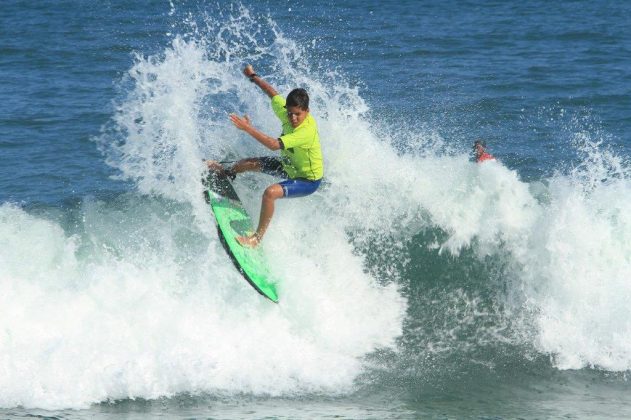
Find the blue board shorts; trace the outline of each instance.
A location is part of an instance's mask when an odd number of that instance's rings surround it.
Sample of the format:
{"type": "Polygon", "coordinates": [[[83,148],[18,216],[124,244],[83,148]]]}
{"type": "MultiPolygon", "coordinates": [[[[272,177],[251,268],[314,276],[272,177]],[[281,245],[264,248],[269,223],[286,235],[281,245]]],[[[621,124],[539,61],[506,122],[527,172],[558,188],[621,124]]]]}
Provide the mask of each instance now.
{"type": "MultiPolygon", "coordinates": [[[[307,196],[315,192],[320,185],[322,179],[313,181],[302,178],[297,178],[295,179],[286,179],[278,183],[283,189],[285,199],[286,198],[294,198],[307,196]]],[[[284,169],[280,159],[276,157],[260,157],[259,160],[261,168],[261,172],[274,176],[278,176],[284,178],[290,178],[284,169]]]]}

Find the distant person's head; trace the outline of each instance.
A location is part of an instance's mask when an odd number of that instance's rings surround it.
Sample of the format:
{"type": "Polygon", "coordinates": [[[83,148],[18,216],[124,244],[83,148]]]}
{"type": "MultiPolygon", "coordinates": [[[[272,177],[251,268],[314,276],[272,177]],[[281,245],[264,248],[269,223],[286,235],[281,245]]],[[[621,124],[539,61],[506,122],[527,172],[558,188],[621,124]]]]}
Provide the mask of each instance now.
{"type": "Polygon", "coordinates": [[[483,140],[479,139],[474,141],[473,150],[475,154],[476,158],[480,158],[484,153],[486,149],[486,142],[483,140]]]}
{"type": "Polygon", "coordinates": [[[299,126],[305,119],[308,115],[309,111],[309,97],[307,91],[301,88],[298,88],[291,91],[286,98],[286,105],[285,105],[290,124],[295,128],[299,126]]]}

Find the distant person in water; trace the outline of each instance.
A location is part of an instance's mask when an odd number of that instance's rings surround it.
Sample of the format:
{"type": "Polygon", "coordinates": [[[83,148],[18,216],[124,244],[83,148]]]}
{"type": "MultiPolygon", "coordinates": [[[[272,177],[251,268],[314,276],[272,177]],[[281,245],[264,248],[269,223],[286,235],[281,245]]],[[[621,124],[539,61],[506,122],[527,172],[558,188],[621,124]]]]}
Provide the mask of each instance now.
{"type": "Polygon", "coordinates": [[[270,156],[249,158],[238,161],[230,168],[226,168],[214,161],[206,161],[209,169],[223,172],[233,178],[239,173],[250,171],[264,172],[285,179],[267,187],[263,194],[258,227],[254,233],[249,236],[239,236],[235,238],[242,246],[255,247],[260,243],[272,219],[276,199],[302,197],[314,193],[320,185],[323,175],[323,160],[316,121],[309,112],[309,96],[304,89],[298,88],[291,91],[285,100],[273,87],[254,71],[252,65],[247,65],[243,71],[245,76],[271,98],[271,106],[274,113],[279,119],[282,125],[282,134],[278,137],[272,137],[260,131],[252,125],[247,115],[241,117],[231,113],[230,118],[235,127],[244,131],[270,150],[280,151],[280,157],[270,156]]]}
{"type": "Polygon", "coordinates": [[[495,160],[495,157],[487,152],[486,151],[486,145],[485,141],[481,140],[475,140],[473,148],[474,151],[476,162],[479,163],[489,160],[495,160]]]}

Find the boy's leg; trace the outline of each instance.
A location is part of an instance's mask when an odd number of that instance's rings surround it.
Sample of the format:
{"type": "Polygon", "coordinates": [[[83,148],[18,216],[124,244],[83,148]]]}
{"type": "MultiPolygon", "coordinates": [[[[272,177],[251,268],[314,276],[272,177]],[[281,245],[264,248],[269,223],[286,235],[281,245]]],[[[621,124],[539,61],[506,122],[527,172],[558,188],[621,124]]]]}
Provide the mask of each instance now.
{"type": "Polygon", "coordinates": [[[262,239],[271,221],[274,211],[274,204],[275,200],[284,196],[284,192],[283,187],[279,184],[274,184],[268,187],[267,187],[263,195],[262,199],[259,222],[256,232],[250,236],[239,236],[235,239],[243,246],[250,247],[256,247],[262,239]]]}
{"type": "Polygon", "coordinates": [[[253,171],[260,172],[262,166],[260,158],[247,158],[236,162],[230,169],[226,170],[235,174],[244,172],[253,171]]]}
{"type": "Polygon", "coordinates": [[[219,162],[212,160],[205,160],[206,165],[210,171],[225,172],[239,173],[249,171],[261,171],[261,165],[260,158],[248,158],[241,160],[237,161],[231,168],[227,169],[219,162]]]}
{"type": "Polygon", "coordinates": [[[211,160],[206,160],[205,162],[207,166],[209,171],[213,172],[217,172],[228,177],[229,179],[234,180],[237,174],[248,171],[255,171],[260,172],[262,167],[262,163],[260,162],[260,158],[249,158],[238,161],[230,168],[226,168],[219,162],[211,160]]]}
{"type": "Polygon", "coordinates": [[[235,239],[243,246],[251,247],[255,247],[259,244],[269,225],[274,212],[274,203],[277,198],[294,198],[303,197],[311,194],[317,190],[322,180],[313,181],[301,180],[286,180],[277,184],[273,184],[266,189],[263,195],[260,214],[259,223],[256,231],[253,235],[245,237],[240,236],[235,239]]]}

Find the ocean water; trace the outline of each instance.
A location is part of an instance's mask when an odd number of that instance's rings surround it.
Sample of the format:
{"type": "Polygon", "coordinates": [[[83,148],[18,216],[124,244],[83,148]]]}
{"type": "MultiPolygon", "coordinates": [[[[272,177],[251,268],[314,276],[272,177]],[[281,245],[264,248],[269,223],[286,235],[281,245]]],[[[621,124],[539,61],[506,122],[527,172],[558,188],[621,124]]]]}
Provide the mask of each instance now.
{"type": "MultiPolygon", "coordinates": [[[[631,416],[631,145],[631,5],[625,2],[443,2],[399,1],[273,2],[4,0],[0,16],[0,418],[358,418],[627,418],[631,416]],[[265,96],[240,73],[248,62],[284,95],[298,85],[309,91],[325,157],[325,185],[309,198],[279,202],[263,246],[279,282],[280,305],[271,304],[252,290],[236,271],[220,244],[199,184],[203,158],[232,159],[271,154],[230,124],[228,113],[248,114],[255,125],[273,136],[279,129],[265,96]],[[480,165],[471,162],[471,144],[482,137],[498,160],[480,165]]],[[[275,180],[265,175],[247,174],[234,183],[250,214],[258,215],[261,191],[275,180]]]]}

